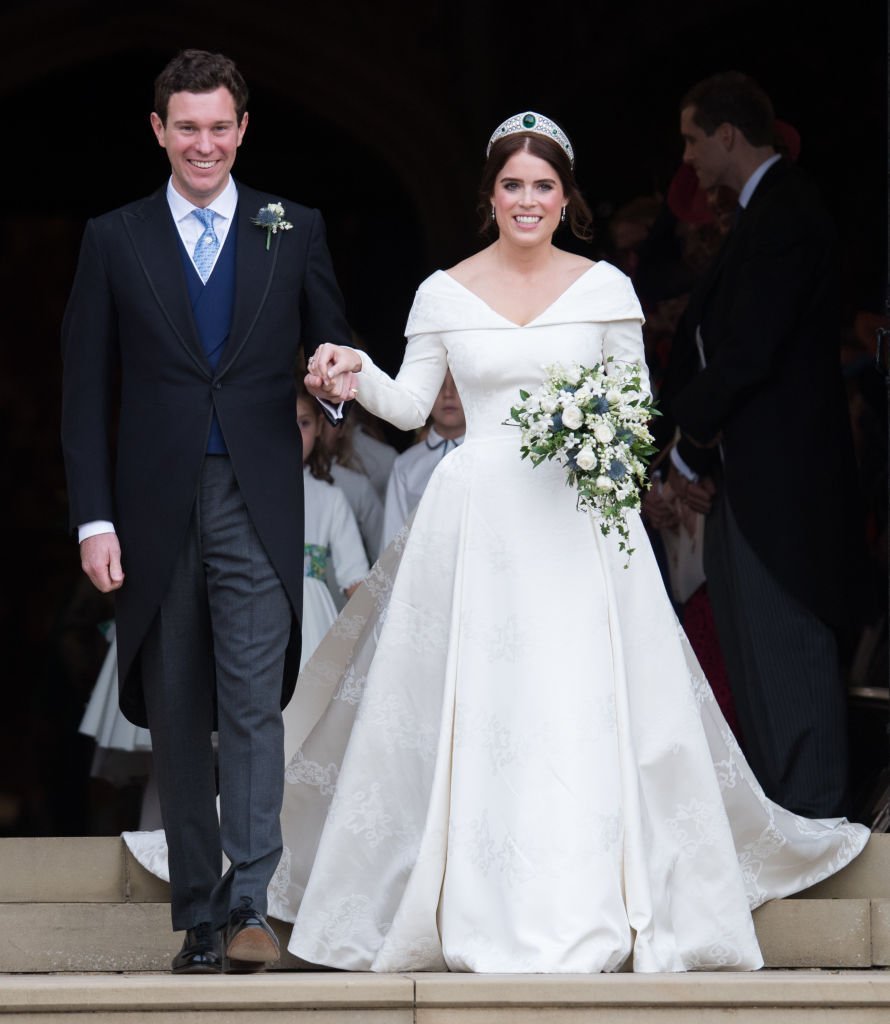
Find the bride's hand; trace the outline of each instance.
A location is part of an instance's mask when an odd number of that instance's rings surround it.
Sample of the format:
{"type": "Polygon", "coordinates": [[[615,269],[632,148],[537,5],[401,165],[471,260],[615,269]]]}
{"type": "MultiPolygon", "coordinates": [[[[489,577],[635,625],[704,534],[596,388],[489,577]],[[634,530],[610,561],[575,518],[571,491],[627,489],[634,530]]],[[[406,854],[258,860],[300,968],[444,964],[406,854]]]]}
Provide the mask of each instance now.
{"type": "Polygon", "coordinates": [[[308,371],[304,381],[307,390],[316,397],[335,403],[354,399],[358,389],[355,374],[361,370],[362,364],[359,353],[348,347],[325,343],[320,346],[309,360],[307,367],[308,371]]]}

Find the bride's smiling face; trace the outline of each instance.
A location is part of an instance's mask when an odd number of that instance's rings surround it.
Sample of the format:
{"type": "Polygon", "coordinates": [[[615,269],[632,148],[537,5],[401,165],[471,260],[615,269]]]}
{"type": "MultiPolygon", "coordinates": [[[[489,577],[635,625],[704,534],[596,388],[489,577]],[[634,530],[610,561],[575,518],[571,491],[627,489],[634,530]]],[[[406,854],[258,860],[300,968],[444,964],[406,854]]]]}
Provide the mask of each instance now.
{"type": "Polygon", "coordinates": [[[525,151],[518,151],[511,156],[498,174],[491,199],[500,236],[523,245],[533,245],[550,239],[560,222],[561,211],[566,201],[560,178],[553,166],[546,161],[525,151]]]}

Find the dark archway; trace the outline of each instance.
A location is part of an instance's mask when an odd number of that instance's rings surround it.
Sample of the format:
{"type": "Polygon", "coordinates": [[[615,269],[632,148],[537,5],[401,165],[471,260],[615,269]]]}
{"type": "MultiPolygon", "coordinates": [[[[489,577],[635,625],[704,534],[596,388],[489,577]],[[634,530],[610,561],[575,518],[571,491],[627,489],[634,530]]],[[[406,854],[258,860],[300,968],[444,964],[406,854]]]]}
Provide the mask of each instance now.
{"type": "Polygon", "coordinates": [[[328,222],[331,247],[354,325],[390,368],[397,364],[405,316],[418,281],[436,267],[450,264],[477,245],[472,207],[486,136],[503,117],[527,106],[562,119],[577,146],[579,181],[598,214],[599,247],[608,244],[603,226],[612,208],[638,195],[664,191],[679,161],[677,102],[690,83],[716,70],[738,66],[761,80],[782,116],[796,124],[804,140],[801,161],[819,180],[837,217],[845,252],[841,288],[848,311],[882,311],[885,270],[885,13],[879,4],[802,15],[796,0],[694,0],[680,5],[555,2],[528,12],[482,0],[365,4],[198,3],[35,0],[8,4],[0,16],[0,81],[6,149],[0,193],[0,428],[4,443],[0,521],[6,543],[7,584],[0,597],[7,700],[0,754],[0,831],[61,832],[83,828],[81,771],[89,748],[79,747],[71,729],[103,643],[92,625],[100,616],[79,587],[75,550],[65,531],[65,493],[58,448],[58,331],[84,219],[155,189],[165,179],[165,162],[147,128],[152,79],[171,53],[189,44],[223,50],[238,60],[252,88],[251,124],[236,170],[245,180],[321,208],[328,222]],[[4,819],[3,788],[14,803],[4,819]]]}

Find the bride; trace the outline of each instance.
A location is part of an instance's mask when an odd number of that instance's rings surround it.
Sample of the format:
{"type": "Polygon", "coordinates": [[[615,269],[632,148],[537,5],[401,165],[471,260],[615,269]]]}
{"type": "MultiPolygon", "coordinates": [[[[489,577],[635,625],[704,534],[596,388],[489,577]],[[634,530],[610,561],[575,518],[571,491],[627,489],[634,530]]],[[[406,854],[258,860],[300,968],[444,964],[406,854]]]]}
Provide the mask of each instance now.
{"type": "MultiPolygon", "coordinates": [[[[518,429],[505,424],[521,388],[535,390],[551,363],[642,363],[641,310],[628,279],[613,267],[564,252],[551,243],[562,220],[584,237],[591,217],[574,181],[570,140],[549,118],[528,111],[504,121],[491,138],[481,184],[482,211],[498,236],[484,251],[422,282],[409,317],[404,362],[393,380],[360,351],[324,344],[310,361],[307,385],[319,398],[348,398],[405,430],[424,423],[448,368],[458,386],[467,418],[466,442],[436,469],[412,522],[372,571],[301,675],[290,717],[303,721],[301,743],[285,768],[284,853],[269,893],[269,914],[295,923],[288,949],[311,963],[372,971],[591,972],[619,970],[630,958],[634,971],[751,970],[763,965],[750,914],[761,902],[798,891],[844,866],[862,850],[869,832],[842,819],[815,821],[796,816],[766,799],[723,719],[673,612],[639,518],[631,514],[630,560],[577,504],[559,465],[522,462],[518,429]]],[[[127,840],[148,867],[157,867],[136,833],[127,840]]]]}

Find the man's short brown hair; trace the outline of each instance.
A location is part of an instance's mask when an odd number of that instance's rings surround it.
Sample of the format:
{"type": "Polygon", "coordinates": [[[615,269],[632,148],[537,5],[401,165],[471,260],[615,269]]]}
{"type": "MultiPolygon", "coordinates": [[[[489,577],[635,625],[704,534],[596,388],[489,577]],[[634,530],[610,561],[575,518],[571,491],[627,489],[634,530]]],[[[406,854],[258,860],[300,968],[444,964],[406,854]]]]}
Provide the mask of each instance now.
{"type": "Polygon", "coordinates": [[[172,95],[178,92],[205,93],[224,87],[230,92],[233,98],[239,125],[247,108],[248,91],[245,81],[232,60],[223,55],[196,49],[186,49],[171,60],[155,80],[154,93],[154,109],[162,123],[166,124],[169,100],[172,95]]]}
{"type": "Polygon", "coordinates": [[[775,139],[774,116],[772,104],[768,96],[752,78],[740,72],[724,72],[710,77],[698,83],[689,90],[681,102],[680,109],[693,108],[693,121],[710,137],[720,124],[728,123],[740,130],[750,144],[754,146],[774,145],[775,139]]]}

